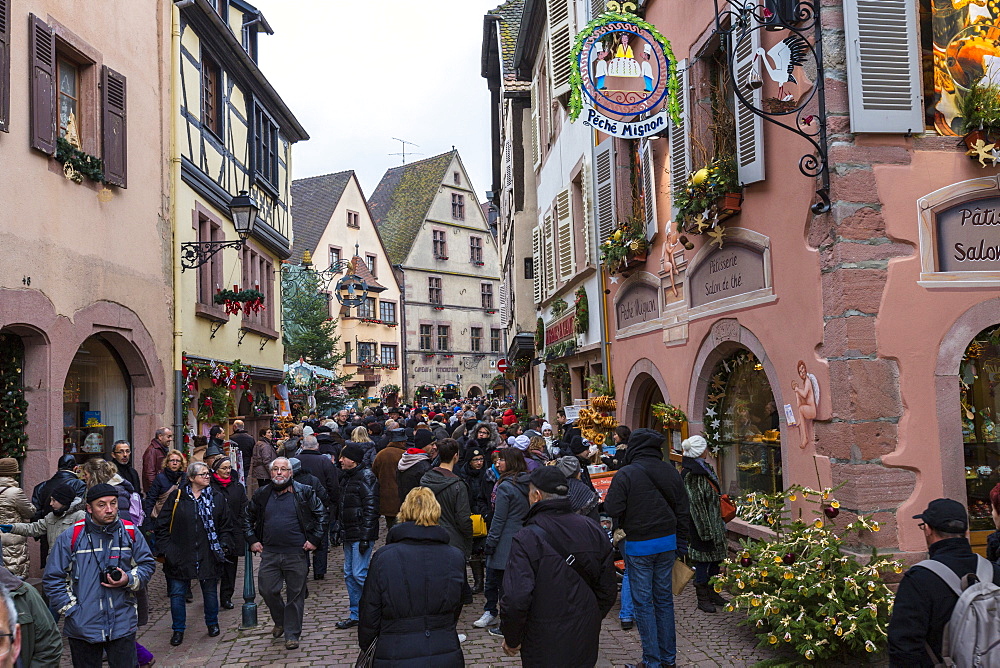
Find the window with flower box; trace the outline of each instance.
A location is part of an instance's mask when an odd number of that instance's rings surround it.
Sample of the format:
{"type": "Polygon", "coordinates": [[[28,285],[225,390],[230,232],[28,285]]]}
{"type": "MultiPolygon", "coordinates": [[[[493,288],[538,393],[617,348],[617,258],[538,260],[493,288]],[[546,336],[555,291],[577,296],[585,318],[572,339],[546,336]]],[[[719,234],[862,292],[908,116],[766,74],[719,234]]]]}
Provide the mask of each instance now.
{"type": "Polygon", "coordinates": [[[398,366],[397,355],[397,345],[382,344],[381,349],[381,363],[385,366],[391,366],[393,367],[398,366]]]}
{"type": "Polygon", "coordinates": [[[381,301],[379,305],[380,318],[384,324],[396,324],[396,304],[392,302],[381,301]]]}
{"type": "Polygon", "coordinates": [[[422,325],[419,326],[419,348],[422,350],[432,350],[432,325],[422,325]]]}
{"type": "Polygon", "coordinates": [[[481,286],[481,298],[482,308],[489,310],[494,310],[493,287],[491,283],[483,283],[481,286]]]}
{"type": "Polygon", "coordinates": [[[450,326],[442,325],[438,325],[437,329],[438,347],[439,350],[449,350],[450,346],[449,344],[450,326]]]}
{"type": "Polygon", "coordinates": [[[374,297],[366,297],[364,301],[357,306],[357,317],[364,319],[374,319],[376,310],[376,301],[374,297]]]}
{"type": "Polygon", "coordinates": [[[482,238],[477,236],[472,236],[470,239],[470,261],[475,265],[481,266],[484,264],[483,259],[483,251],[482,238]]]}
{"type": "Polygon", "coordinates": [[[376,353],[377,344],[369,342],[357,342],[357,350],[358,364],[364,366],[370,366],[378,363],[378,359],[376,353]]]}
{"type": "Polygon", "coordinates": [[[429,289],[428,298],[429,303],[436,305],[442,304],[442,279],[438,277],[430,277],[428,280],[428,285],[429,289]]]}

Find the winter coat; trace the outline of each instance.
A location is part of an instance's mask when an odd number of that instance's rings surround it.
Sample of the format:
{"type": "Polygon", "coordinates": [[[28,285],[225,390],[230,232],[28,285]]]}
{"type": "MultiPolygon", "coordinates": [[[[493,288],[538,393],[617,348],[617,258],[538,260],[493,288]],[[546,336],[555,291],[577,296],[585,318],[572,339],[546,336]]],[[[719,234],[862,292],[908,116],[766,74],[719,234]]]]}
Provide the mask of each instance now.
{"type": "MultiPolygon", "coordinates": [[[[221,576],[223,559],[214,553],[210,547],[206,528],[198,513],[189,485],[184,485],[173,492],[167,499],[155,523],[156,553],[164,557],[163,572],[167,578],[186,580],[204,580],[215,579],[221,576]]],[[[228,500],[220,494],[214,493],[211,487],[207,487],[201,493],[211,495],[213,504],[212,515],[218,540],[226,555],[236,556],[236,545],[233,535],[235,529],[229,508],[228,500]]]]}
{"type": "Polygon", "coordinates": [[[339,514],[344,543],[365,541],[373,543],[378,539],[379,525],[379,482],[372,470],[359,463],[354,469],[342,471],[339,514]]]}
{"type": "Polygon", "coordinates": [[[213,475],[211,485],[214,494],[225,499],[230,511],[230,515],[233,526],[232,538],[233,542],[234,556],[242,556],[245,552],[245,539],[242,529],[248,500],[245,486],[238,481],[235,477],[231,477],[230,482],[224,485],[213,475]]]}
{"type": "Polygon", "coordinates": [[[523,528],[514,536],[503,580],[503,596],[499,604],[503,612],[501,626],[507,646],[521,646],[522,666],[544,668],[575,668],[595,665],[597,661],[602,620],[614,605],[618,590],[611,545],[598,523],[572,512],[568,498],[563,497],[536,502],[529,511],[523,528]],[[569,567],[554,545],[561,546],[566,553],[575,557],[574,565],[569,567]],[[545,533],[543,538],[533,526],[542,527],[545,533]]]}
{"type": "Polygon", "coordinates": [[[490,515],[492,511],[490,500],[492,483],[487,487],[485,483],[487,468],[473,469],[466,464],[459,469],[459,474],[467,484],[469,491],[469,501],[471,513],[486,516],[490,515]]]}
{"type": "Polygon", "coordinates": [[[398,495],[402,504],[410,490],[418,486],[423,475],[433,467],[432,459],[421,449],[409,448],[402,456],[397,466],[398,471],[397,478],[398,495]]]}
{"type": "Polygon", "coordinates": [[[17,621],[21,631],[21,646],[17,664],[26,668],[51,668],[59,666],[62,654],[62,639],[59,629],[40,592],[33,586],[28,584],[5,569],[0,569],[0,582],[11,595],[17,615],[17,621]]]}
{"type": "Polygon", "coordinates": [[[143,455],[142,462],[142,477],[143,489],[148,493],[156,477],[162,470],[162,464],[168,450],[168,448],[164,446],[155,438],[153,438],[143,455]]]}
{"type": "Polygon", "coordinates": [[[137,471],[132,467],[131,463],[123,464],[112,458],[109,461],[114,464],[120,477],[131,485],[134,492],[141,494],[141,486],[140,477],[137,471]]]}
{"type": "Polygon", "coordinates": [[[251,477],[259,480],[270,478],[270,465],[277,457],[277,453],[272,443],[264,437],[258,441],[254,447],[250,463],[251,469],[251,477]]]}
{"type": "MultiPolygon", "coordinates": [[[[13,524],[27,521],[33,518],[35,509],[15,479],[5,476],[0,478],[0,524],[13,524]]],[[[4,566],[15,575],[22,578],[27,577],[30,565],[26,538],[22,535],[7,533],[2,535],[2,549],[4,566]]]]}
{"type": "Polygon", "coordinates": [[[63,532],[50,549],[43,579],[46,596],[51,607],[65,616],[64,632],[67,637],[96,643],[119,639],[135,633],[138,627],[135,592],[148,583],[155,569],[155,561],[141,531],[136,530],[133,540],[119,519],[108,525],[95,524],[88,514],[74,550],[70,550],[73,530],[63,532]],[[101,573],[110,565],[116,565],[128,573],[128,582],[125,587],[113,588],[105,587],[100,584],[101,573]]]}
{"type": "Polygon", "coordinates": [[[996,564],[1000,559],[1000,531],[996,531],[987,536],[987,547],[986,558],[996,564]]]}
{"type": "Polygon", "coordinates": [[[299,472],[293,474],[294,480],[310,487],[314,490],[324,507],[328,509],[330,505],[329,495],[323,483],[316,477],[304,470],[300,469],[299,472]]]}
{"type": "Polygon", "coordinates": [[[485,545],[487,553],[494,552],[487,555],[487,567],[497,570],[505,570],[514,535],[522,528],[524,519],[529,509],[528,495],[529,487],[529,474],[521,473],[513,477],[503,477],[498,484],[494,511],[485,545]]]}
{"type": "Polygon", "coordinates": [[[689,526],[689,555],[691,560],[697,562],[722,562],[727,556],[726,527],[721,515],[719,496],[717,489],[718,479],[709,463],[700,458],[684,457],[682,461],[682,479],[689,498],[690,521],[689,526]]]}
{"type": "Polygon", "coordinates": [[[52,545],[61,533],[71,526],[77,521],[83,518],[85,514],[85,503],[83,498],[77,497],[71,503],[68,509],[61,516],[51,510],[42,518],[36,521],[28,523],[13,523],[11,533],[22,536],[36,538],[46,536],[49,545],[52,545]]]}
{"type": "Polygon", "coordinates": [[[33,491],[31,501],[37,510],[34,519],[40,519],[40,515],[47,514],[49,506],[48,502],[52,492],[62,484],[67,484],[73,491],[75,497],[86,498],[86,483],[82,480],[71,470],[64,469],[58,471],[48,480],[36,486],[33,491]]]}
{"type": "Polygon", "coordinates": [[[396,442],[388,445],[376,455],[372,469],[379,481],[380,497],[380,514],[393,517],[398,514],[401,504],[398,488],[398,464],[405,451],[401,443],[396,442]]]}
{"type": "Polygon", "coordinates": [[[329,501],[327,508],[330,522],[335,521],[339,516],[339,502],[340,488],[339,469],[327,456],[322,454],[317,450],[302,450],[298,455],[303,470],[316,477],[325,488],[329,501]]]}
{"type": "Polygon", "coordinates": [[[115,487],[118,492],[118,512],[120,518],[129,521],[134,521],[130,511],[132,494],[137,492],[129,482],[125,480],[119,475],[115,474],[107,483],[115,487]]]}
{"type": "Polygon", "coordinates": [[[461,551],[449,545],[448,533],[440,526],[422,527],[409,521],[395,525],[389,532],[385,546],[377,550],[371,559],[360,602],[358,637],[360,647],[367,648],[377,638],[374,666],[389,668],[452,668],[465,666],[456,626],[462,607],[462,591],[465,580],[465,561],[461,551]]]}
{"type": "Polygon", "coordinates": [[[153,509],[160,497],[169,491],[172,486],[176,485],[181,486],[187,481],[183,471],[175,471],[163,470],[157,475],[142,502],[144,512],[147,518],[151,518],[153,509]]]}
{"type": "Polygon", "coordinates": [[[342,436],[338,433],[335,435],[323,432],[315,434],[319,447],[318,449],[320,453],[329,456],[334,461],[339,459],[339,454],[343,446],[344,440],[342,436]]]}
{"type": "MultiPolygon", "coordinates": [[[[944,627],[950,618],[958,599],[952,589],[932,571],[921,567],[913,567],[906,572],[901,581],[896,595],[888,628],[889,665],[911,668],[929,668],[934,665],[927,651],[926,644],[939,657],[942,649],[942,636],[944,627]]],[[[960,578],[977,570],[978,561],[966,537],[955,537],[937,541],[928,547],[929,558],[943,563],[952,569],[960,578]]],[[[1000,566],[994,564],[994,584],[1000,585],[1000,566]]]]}
{"type": "Polygon", "coordinates": [[[364,452],[363,462],[367,467],[371,468],[378,453],[375,442],[373,441],[345,441],[345,447],[352,444],[361,448],[364,452]]]}
{"type": "Polygon", "coordinates": [[[507,408],[503,415],[502,421],[504,426],[508,426],[514,424],[518,422],[517,417],[513,409],[507,408]]]}
{"type": "Polygon", "coordinates": [[[616,527],[624,530],[629,541],[641,541],[675,535],[679,544],[687,540],[689,523],[689,505],[687,493],[680,475],[672,464],[662,461],[661,447],[664,437],[658,432],[642,428],[632,432],[629,440],[626,457],[626,465],[615,474],[604,501],[604,512],[616,522],[616,527]],[[654,479],[664,491],[660,492],[654,479]]]}
{"type": "Polygon", "coordinates": [[[249,470],[252,457],[256,441],[253,436],[244,430],[233,431],[229,440],[236,444],[241,455],[244,467],[244,470],[249,470]]]}
{"type": "Polygon", "coordinates": [[[450,545],[459,549],[467,556],[471,553],[473,532],[468,488],[463,479],[453,472],[437,466],[425,473],[420,482],[421,486],[427,487],[433,491],[441,509],[439,524],[448,532],[450,545]]]}
{"type": "MultiPolygon", "coordinates": [[[[296,518],[303,533],[308,541],[318,548],[322,543],[323,528],[327,525],[327,512],[313,489],[293,480],[291,484],[291,492],[295,497],[296,518]]],[[[272,485],[267,485],[255,491],[247,506],[243,521],[243,529],[246,540],[251,545],[261,541],[264,534],[264,519],[266,506],[275,492],[272,485]]]]}

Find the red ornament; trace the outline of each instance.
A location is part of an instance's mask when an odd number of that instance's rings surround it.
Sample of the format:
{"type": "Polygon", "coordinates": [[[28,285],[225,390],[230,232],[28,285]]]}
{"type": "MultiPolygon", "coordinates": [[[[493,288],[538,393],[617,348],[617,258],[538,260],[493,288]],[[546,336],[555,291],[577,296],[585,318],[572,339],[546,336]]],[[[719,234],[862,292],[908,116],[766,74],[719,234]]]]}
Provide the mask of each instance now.
{"type": "Polygon", "coordinates": [[[238,389],[237,388],[236,384],[231,384],[229,387],[229,389],[234,390],[238,389]]]}
{"type": "Polygon", "coordinates": [[[748,567],[752,565],[753,563],[752,559],[749,557],[743,557],[740,561],[740,565],[744,567],[748,567]]]}
{"type": "Polygon", "coordinates": [[[792,565],[796,561],[797,557],[794,553],[787,553],[782,557],[782,561],[787,565],[792,565]]]}
{"type": "Polygon", "coordinates": [[[217,378],[212,378],[212,382],[214,385],[218,385],[219,381],[219,379],[217,378]]]}
{"type": "Polygon", "coordinates": [[[839,509],[831,506],[825,506],[824,509],[824,513],[828,518],[832,519],[836,518],[839,514],[839,509]]]}

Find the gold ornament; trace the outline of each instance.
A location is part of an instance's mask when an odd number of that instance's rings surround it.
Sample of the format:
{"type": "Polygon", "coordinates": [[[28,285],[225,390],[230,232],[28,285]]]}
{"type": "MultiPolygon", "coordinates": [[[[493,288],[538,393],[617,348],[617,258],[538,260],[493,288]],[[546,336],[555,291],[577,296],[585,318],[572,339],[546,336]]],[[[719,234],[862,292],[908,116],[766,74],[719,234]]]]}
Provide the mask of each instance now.
{"type": "Polygon", "coordinates": [[[987,167],[986,162],[988,160],[995,166],[996,160],[992,154],[992,150],[997,146],[993,143],[987,144],[984,140],[980,139],[966,152],[966,155],[978,160],[983,168],[987,167]]]}
{"type": "Polygon", "coordinates": [[[99,202],[104,203],[110,202],[113,199],[114,195],[113,191],[106,187],[103,187],[97,194],[97,198],[99,202]]]}
{"type": "Polygon", "coordinates": [[[708,232],[708,235],[711,239],[711,244],[717,244],[720,249],[723,247],[725,233],[726,231],[724,226],[717,226],[708,232]]]}
{"type": "Polygon", "coordinates": [[[701,168],[692,174],[691,180],[693,185],[698,186],[702,185],[709,177],[709,170],[706,168],[701,168]]]}

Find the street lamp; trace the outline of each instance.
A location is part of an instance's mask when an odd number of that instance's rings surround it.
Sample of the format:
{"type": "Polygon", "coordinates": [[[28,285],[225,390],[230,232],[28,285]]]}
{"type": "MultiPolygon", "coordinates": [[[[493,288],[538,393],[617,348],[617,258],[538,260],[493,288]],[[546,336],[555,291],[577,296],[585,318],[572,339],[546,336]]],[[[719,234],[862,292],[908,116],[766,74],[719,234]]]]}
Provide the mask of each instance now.
{"type": "Polygon", "coordinates": [[[230,213],[240,240],[226,241],[208,241],[186,242],[181,244],[181,260],[182,272],[188,269],[196,269],[206,263],[217,253],[225,248],[243,249],[246,240],[253,231],[260,208],[254,198],[245,191],[240,191],[231,201],[229,205],[230,213]]]}
{"type": "Polygon", "coordinates": [[[252,553],[248,543],[245,548],[245,566],[243,591],[244,601],[242,608],[242,618],[241,629],[249,629],[258,626],[257,605],[255,601],[255,588],[253,578],[253,568],[252,553]]]}

